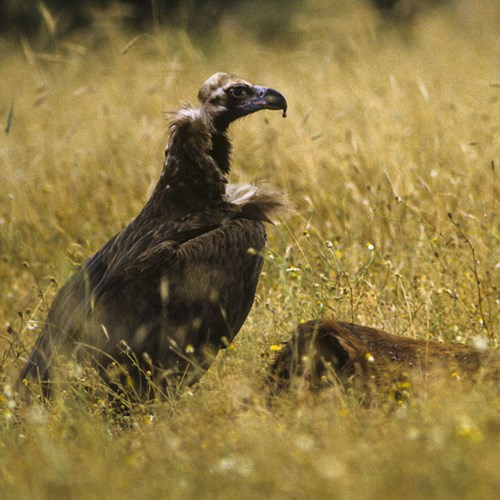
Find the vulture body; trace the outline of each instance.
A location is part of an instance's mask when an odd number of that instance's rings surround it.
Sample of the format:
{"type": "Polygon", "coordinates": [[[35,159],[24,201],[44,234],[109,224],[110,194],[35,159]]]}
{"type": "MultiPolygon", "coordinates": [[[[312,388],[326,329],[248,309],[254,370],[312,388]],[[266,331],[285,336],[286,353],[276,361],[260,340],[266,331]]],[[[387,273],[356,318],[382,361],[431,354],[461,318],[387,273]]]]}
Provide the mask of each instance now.
{"type": "Polygon", "coordinates": [[[125,377],[132,392],[142,399],[153,397],[152,387],[166,393],[181,381],[191,383],[197,380],[209,366],[217,350],[228,345],[240,329],[251,308],[263,261],[259,254],[265,246],[266,237],[263,223],[283,204],[280,196],[267,186],[227,185],[231,146],[227,136],[227,127],[236,119],[262,109],[286,109],[286,99],[277,91],[253,85],[233,75],[218,72],[205,82],[198,93],[200,107],[183,107],[172,121],[162,174],[152,196],[137,217],[84,263],[59,291],[50,309],[46,323],[18,379],[17,387],[22,390],[32,382],[40,383],[44,394],[49,395],[59,355],[74,356],[77,361],[89,360],[110,384],[125,377]]]}

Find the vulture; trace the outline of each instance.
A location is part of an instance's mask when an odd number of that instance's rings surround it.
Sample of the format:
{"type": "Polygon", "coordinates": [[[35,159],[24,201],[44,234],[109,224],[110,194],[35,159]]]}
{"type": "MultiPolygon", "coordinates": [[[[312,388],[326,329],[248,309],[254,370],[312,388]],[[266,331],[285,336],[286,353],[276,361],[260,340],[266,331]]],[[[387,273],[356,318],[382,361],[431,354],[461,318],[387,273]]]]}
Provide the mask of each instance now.
{"type": "Polygon", "coordinates": [[[279,350],[270,368],[268,381],[274,394],[284,393],[293,385],[293,381],[298,377],[306,381],[306,386],[314,391],[331,385],[339,381],[347,387],[353,384],[363,393],[369,395],[373,388],[406,387],[409,381],[416,381],[420,375],[430,372],[443,372],[456,377],[463,375],[476,379],[486,376],[494,380],[500,379],[500,358],[494,351],[486,349],[477,349],[472,346],[434,342],[394,335],[378,329],[356,324],[318,319],[300,324],[292,336],[279,350]]]}
{"type": "Polygon", "coordinates": [[[239,118],[264,109],[281,110],[286,117],[287,101],[281,93],[273,89],[254,85],[232,74],[216,73],[204,82],[198,94],[199,107],[182,106],[171,122],[162,173],[152,195],[135,219],[86,261],[58,292],[50,308],[46,322],[18,378],[17,388],[26,393],[29,386],[41,387],[43,397],[49,397],[56,378],[58,361],[65,358],[80,363],[89,363],[96,368],[110,386],[124,388],[132,396],[143,400],[170,394],[181,383],[193,384],[208,368],[218,350],[229,345],[242,326],[251,308],[263,263],[262,254],[266,240],[264,224],[284,203],[280,193],[265,185],[230,185],[227,180],[230,169],[231,145],[227,134],[229,125],[239,118]]]}

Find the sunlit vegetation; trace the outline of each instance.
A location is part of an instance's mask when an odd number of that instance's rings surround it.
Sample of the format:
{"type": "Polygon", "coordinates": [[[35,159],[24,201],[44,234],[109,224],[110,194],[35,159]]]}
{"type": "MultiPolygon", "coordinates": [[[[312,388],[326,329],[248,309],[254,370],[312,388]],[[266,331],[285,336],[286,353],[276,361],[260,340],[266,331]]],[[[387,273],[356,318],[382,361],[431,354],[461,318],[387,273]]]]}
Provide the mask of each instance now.
{"type": "Polygon", "coordinates": [[[0,43],[0,179],[0,497],[13,498],[257,498],[495,498],[500,488],[498,473],[500,427],[498,388],[486,380],[475,383],[442,372],[402,401],[383,394],[371,404],[339,385],[315,395],[302,390],[270,398],[265,386],[266,371],[274,355],[298,322],[318,317],[333,317],[377,327],[398,335],[496,349],[499,319],[500,157],[498,55],[498,6],[496,0],[446,2],[399,25],[382,18],[365,1],[309,1],[294,13],[282,35],[264,40],[236,17],[228,16],[205,41],[178,27],[138,32],[122,27],[111,13],[100,12],[91,27],[58,37],[56,12],[47,14],[46,33],[34,39],[3,36],[0,43]],[[232,347],[221,353],[199,385],[183,389],[175,400],[131,407],[123,415],[110,407],[99,381],[89,373],[73,374],[67,391],[52,403],[25,408],[11,388],[17,373],[39,333],[54,294],[75,268],[128,222],[144,204],[161,170],[169,115],[183,101],[195,102],[199,85],[215,71],[230,71],[256,83],[280,89],[290,104],[286,120],[277,113],[258,114],[236,123],[231,132],[234,145],[232,182],[263,180],[286,191],[293,208],[268,227],[269,245],[254,307],[232,347]]]}

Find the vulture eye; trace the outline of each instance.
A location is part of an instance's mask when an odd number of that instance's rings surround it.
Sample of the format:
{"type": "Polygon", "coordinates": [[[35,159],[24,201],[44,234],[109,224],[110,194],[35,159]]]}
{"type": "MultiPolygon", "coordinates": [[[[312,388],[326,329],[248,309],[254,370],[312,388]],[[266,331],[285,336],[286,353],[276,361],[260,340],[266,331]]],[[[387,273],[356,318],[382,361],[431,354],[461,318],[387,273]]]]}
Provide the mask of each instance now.
{"type": "Polygon", "coordinates": [[[234,86],[236,87],[231,87],[229,90],[230,94],[234,97],[239,98],[245,95],[246,94],[246,90],[245,87],[241,86],[234,86]]]}

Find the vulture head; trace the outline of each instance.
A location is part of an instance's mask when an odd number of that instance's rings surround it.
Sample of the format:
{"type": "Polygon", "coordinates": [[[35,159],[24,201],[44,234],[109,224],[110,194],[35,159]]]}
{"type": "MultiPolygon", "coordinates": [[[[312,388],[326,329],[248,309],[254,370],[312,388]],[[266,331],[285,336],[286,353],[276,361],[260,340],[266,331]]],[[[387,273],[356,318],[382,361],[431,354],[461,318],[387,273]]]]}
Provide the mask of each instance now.
{"type": "Polygon", "coordinates": [[[287,103],[285,97],[279,92],[273,89],[254,85],[232,74],[218,72],[206,80],[199,91],[198,98],[203,107],[209,112],[216,128],[224,131],[234,120],[263,109],[282,110],[286,117],[287,103]]]}

